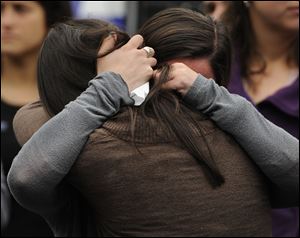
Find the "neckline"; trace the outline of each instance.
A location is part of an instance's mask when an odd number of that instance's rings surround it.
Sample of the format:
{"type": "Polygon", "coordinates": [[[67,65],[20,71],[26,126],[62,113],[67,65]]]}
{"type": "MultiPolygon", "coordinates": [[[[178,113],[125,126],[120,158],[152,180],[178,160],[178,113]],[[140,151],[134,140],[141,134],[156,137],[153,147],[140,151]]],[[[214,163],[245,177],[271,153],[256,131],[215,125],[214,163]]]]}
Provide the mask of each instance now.
{"type": "Polygon", "coordinates": [[[277,90],[272,94],[256,103],[254,102],[246,90],[243,83],[243,79],[240,77],[241,90],[242,90],[244,95],[246,95],[246,97],[253,105],[258,106],[263,103],[268,101],[271,102],[275,99],[287,92],[291,90],[290,89],[294,88],[299,82],[299,74],[293,81],[293,82],[277,90]]]}
{"type": "Polygon", "coordinates": [[[269,103],[284,113],[291,116],[299,118],[299,102],[298,98],[299,90],[299,74],[297,77],[292,83],[278,90],[273,94],[256,104],[253,101],[248,94],[243,85],[241,77],[241,72],[239,66],[239,62],[237,59],[233,65],[230,83],[229,82],[228,88],[231,93],[236,93],[245,98],[257,108],[265,104],[269,103]]]}
{"type": "MultiPolygon", "coordinates": [[[[162,125],[154,118],[150,118],[148,117],[145,121],[139,114],[136,119],[135,142],[138,144],[149,144],[168,143],[176,141],[175,137],[169,134],[167,129],[162,125]]],[[[124,109],[103,124],[102,129],[117,138],[129,142],[133,142],[131,133],[131,129],[130,116],[128,108],[124,108],[124,109]]],[[[205,128],[203,129],[201,125],[198,124],[202,121],[209,120],[204,115],[196,112],[190,112],[194,114],[197,120],[197,127],[192,124],[190,125],[197,136],[201,136],[206,133],[205,128]],[[199,127],[201,128],[201,132],[199,131],[199,127]]]]}
{"type": "MultiPolygon", "coordinates": [[[[291,95],[291,92],[295,94],[295,90],[299,90],[299,73],[296,77],[293,81],[293,82],[279,89],[271,95],[265,98],[259,102],[255,103],[245,89],[242,81],[240,64],[239,55],[240,54],[236,54],[234,58],[235,59],[231,69],[232,73],[231,74],[231,79],[229,84],[229,88],[231,88],[232,92],[235,93],[239,94],[245,98],[252,103],[256,107],[266,102],[270,102],[279,107],[284,111],[286,111],[285,104],[285,106],[281,106],[282,102],[278,101],[278,97],[285,95],[291,95]]],[[[289,97],[289,100],[291,100],[291,97],[289,97]]]]}
{"type": "Polygon", "coordinates": [[[295,87],[295,86],[299,81],[299,74],[292,82],[281,88],[280,88],[277,90],[272,94],[268,96],[256,103],[253,100],[245,88],[243,81],[244,79],[241,78],[241,75],[240,77],[240,81],[241,89],[247,100],[249,100],[253,105],[258,106],[263,103],[268,101],[272,101],[273,98],[276,98],[282,94],[287,91],[289,91],[289,89],[295,87]]]}

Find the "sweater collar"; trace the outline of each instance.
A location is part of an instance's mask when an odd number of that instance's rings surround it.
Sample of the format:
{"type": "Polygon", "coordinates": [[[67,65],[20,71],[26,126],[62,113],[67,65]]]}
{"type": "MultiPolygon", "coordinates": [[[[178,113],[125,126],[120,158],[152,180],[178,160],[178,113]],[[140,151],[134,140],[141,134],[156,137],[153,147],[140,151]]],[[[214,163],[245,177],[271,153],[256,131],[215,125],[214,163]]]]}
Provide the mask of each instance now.
{"type": "MultiPolygon", "coordinates": [[[[166,143],[175,142],[174,136],[169,135],[167,128],[159,123],[157,119],[147,117],[147,121],[139,115],[138,115],[136,119],[135,133],[134,134],[136,143],[149,144],[166,143]]],[[[128,108],[123,108],[120,112],[106,122],[104,124],[102,128],[107,131],[107,132],[124,141],[133,142],[131,130],[131,118],[130,113],[128,108]]],[[[192,112],[196,118],[199,127],[201,123],[201,121],[208,119],[203,114],[192,112]]],[[[197,136],[201,136],[198,127],[192,126],[197,136]]],[[[202,125],[201,128],[205,131],[206,128],[202,128],[202,125]]]]}

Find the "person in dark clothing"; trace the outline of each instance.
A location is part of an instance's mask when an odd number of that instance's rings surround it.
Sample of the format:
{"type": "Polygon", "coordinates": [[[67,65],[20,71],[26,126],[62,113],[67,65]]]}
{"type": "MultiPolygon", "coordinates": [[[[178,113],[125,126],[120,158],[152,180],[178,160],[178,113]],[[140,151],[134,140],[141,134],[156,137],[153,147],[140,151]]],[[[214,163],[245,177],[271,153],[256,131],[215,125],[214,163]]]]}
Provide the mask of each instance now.
{"type": "MultiPolygon", "coordinates": [[[[238,1],[230,3],[223,16],[223,20],[229,28],[234,47],[234,51],[232,71],[228,88],[231,93],[239,94],[251,102],[266,118],[292,135],[299,139],[299,1],[238,1]]],[[[299,207],[285,207],[287,208],[273,209],[273,236],[278,237],[299,237],[299,207]]],[[[289,196],[283,190],[277,197],[289,196]]]]}
{"type": "MultiPolygon", "coordinates": [[[[4,175],[6,176],[10,168],[13,159],[20,149],[13,132],[12,123],[15,114],[22,106],[39,98],[38,93],[36,72],[37,58],[39,50],[50,26],[66,17],[71,17],[71,10],[68,1],[1,1],[1,156],[3,164],[4,175]]],[[[2,233],[5,236],[50,236],[51,232],[46,223],[39,217],[23,208],[12,198],[10,220],[7,226],[2,233]]]]}

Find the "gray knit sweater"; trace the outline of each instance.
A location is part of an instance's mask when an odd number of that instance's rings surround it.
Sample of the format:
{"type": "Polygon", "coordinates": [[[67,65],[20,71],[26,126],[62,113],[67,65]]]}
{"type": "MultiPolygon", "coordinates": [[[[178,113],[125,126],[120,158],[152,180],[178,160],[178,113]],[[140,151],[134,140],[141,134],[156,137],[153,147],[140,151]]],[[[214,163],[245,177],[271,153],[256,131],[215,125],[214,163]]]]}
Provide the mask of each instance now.
{"type": "MultiPolygon", "coordinates": [[[[77,191],[66,185],[63,181],[87,140],[90,133],[103,124],[105,120],[117,113],[122,105],[132,105],[133,101],[130,97],[125,83],[120,76],[113,73],[103,73],[90,81],[89,88],[74,101],[68,104],[65,109],[42,126],[23,147],[14,160],[8,176],[8,185],[13,195],[22,206],[43,216],[51,227],[55,235],[67,237],[80,236],[95,236],[96,232],[90,209],[86,207],[77,191]]],[[[294,203],[298,203],[299,185],[299,144],[298,140],[267,120],[247,101],[240,96],[229,94],[225,88],[219,86],[212,80],[208,80],[199,75],[192,87],[183,100],[192,105],[198,110],[208,115],[216,122],[218,126],[232,135],[273,183],[274,185],[290,194],[294,203]]]]}

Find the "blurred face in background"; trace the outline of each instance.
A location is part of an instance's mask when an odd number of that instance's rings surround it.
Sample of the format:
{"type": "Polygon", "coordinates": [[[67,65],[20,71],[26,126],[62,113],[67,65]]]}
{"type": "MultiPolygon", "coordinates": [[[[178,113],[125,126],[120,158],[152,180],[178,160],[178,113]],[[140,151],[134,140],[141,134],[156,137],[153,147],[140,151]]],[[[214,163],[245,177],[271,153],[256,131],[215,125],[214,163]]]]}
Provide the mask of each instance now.
{"type": "Polygon", "coordinates": [[[250,15],[253,21],[253,17],[257,17],[271,27],[276,30],[290,32],[299,32],[299,1],[250,1],[250,15]]]}
{"type": "Polygon", "coordinates": [[[32,1],[1,1],[1,55],[14,56],[18,57],[28,53],[35,52],[39,49],[47,33],[46,18],[44,10],[38,2],[32,1]]]}

